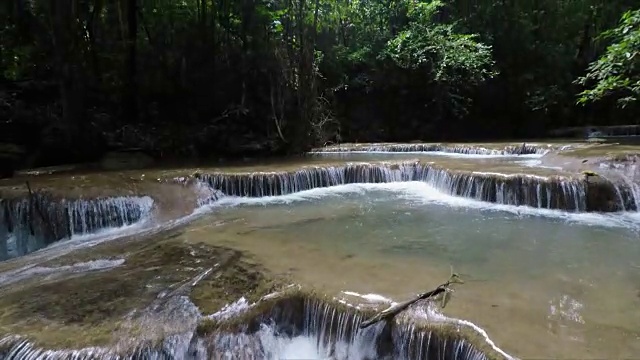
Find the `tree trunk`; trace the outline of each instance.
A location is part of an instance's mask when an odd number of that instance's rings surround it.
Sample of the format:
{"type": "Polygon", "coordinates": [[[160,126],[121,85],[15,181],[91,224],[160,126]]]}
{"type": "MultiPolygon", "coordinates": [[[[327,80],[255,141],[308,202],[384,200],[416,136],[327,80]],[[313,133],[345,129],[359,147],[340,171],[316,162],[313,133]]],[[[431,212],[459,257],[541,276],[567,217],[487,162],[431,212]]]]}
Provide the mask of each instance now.
{"type": "Polygon", "coordinates": [[[126,88],[124,92],[125,99],[124,100],[124,118],[130,123],[136,123],[138,118],[138,103],[137,99],[138,95],[137,68],[137,31],[138,27],[137,14],[137,0],[128,0],[127,5],[127,52],[125,76],[125,83],[126,88]]]}
{"type": "Polygon", "coordinates": [[[82,120],[84,110],[82,84],[84,80],[82,76],[80,66],[76,60],[77,56],[74,53],[73,40],[75,35],[73,32],[75,21],[72,11],[73,7],[72,0],[51,0],[52,37],[54,52],[54,66],[59,85],[60,98],[62,110],[62,116],[61,121],[58,125],[63,130],[61,135],[65,137],[64,141],[69,145],[77,136],[80,124],[82,120]]]}

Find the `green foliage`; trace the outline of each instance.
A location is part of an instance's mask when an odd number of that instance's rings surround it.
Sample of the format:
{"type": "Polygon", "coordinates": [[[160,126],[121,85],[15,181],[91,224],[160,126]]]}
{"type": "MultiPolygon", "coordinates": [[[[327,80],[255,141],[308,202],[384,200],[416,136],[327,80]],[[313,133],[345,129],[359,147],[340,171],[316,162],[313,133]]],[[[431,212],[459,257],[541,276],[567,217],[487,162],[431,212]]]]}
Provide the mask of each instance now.
{"type": "MultiPolygon", "coordinates": [[[[637,0],[543,0],[527,1],[481,0],[154,0],[72,0],[61,2],[13,0],[0,4],[0,118],[11,119],[12,132],[0,128],[0,135],[22,133],[10,141],[29,144],[41,154],[53,154],[44,147],[61,148],[53,128],[65,128],[90,144],[98,142],[118,147],[141,147],[158,156],[239,155],[253,148],[256,153],[295,152],[330,141],[377,141],[444,140],[448,138],[542,136],[551,128],[596,123],[614,123],[629,118],[613,115],[606,100],[584,110],[574,102],[577,93],[591,86],[579,95],[581,104],[614,95],[622,105],[637,101],[639,89],[638,20],[637,0]],[[35,140],[33,133],[51,134],[35,140]]],[[[60,154],[61,161],[72,161],[71,157],[60,154]]],[[[87,151],[75,145],[79,154],[87,151]]]]}
{"type": "Polygon", "coordinates": [[[421,69],[428,77],[427,81],[444,82],[463,86],[476,85],[495,75],[491,51],[491,47],[479,42],[477,35],[459,34],[454,31],[454,26],[450,24],[439,24],[433,20],[433,16],[443,4],[438,1],[427,3],[415,3],[409,9],[410,22],[406,28],[388,42],[386,52],[397,65],[403,68],[416,70],[421,69]]]}
{"type": "Polygon", "coordinates": [[[408,24],[395,37],[388,41],[382,56],[388,56],[399,67],[416,73],[417,78],[422,80],[427,87],[430,83],[440,95],[440,106],[444,105],[450,109],[451,116],[461,117],[467,114],[472,99],[465,96],[464,92],[495,76],[494,63],[492,58],[491,47],[478,41],[478,35],[456,33],[454,24],[444,24],[437,21],[435,17],[444,5],[439,1],[408,2],[408,24]]]}
{"type": "Polygon", "coordinates": [[[578,83],[585,85],[590,85],[595,82],[595,86],[580,93],[579,102],[584,103],[596,101],[610,95],[618,96],[618,104],[623,107],[638,100],[640,96],[640,10],[626,11],[622,17],[619,26],[603,33],[601,37],[612,42],[607,48],[605,53],[597,60],[590,64],[586,75],[578,79],[578,83]]]}

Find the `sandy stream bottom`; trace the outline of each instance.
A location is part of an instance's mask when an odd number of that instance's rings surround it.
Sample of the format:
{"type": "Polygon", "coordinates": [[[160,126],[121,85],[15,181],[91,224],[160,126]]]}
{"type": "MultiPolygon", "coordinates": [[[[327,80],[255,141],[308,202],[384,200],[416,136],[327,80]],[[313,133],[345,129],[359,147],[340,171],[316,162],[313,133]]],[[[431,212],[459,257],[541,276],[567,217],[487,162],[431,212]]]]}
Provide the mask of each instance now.
{"type": "MultiPolygon", "coordinates": [[[[492,340],[505,351],[523,359],[538,358],[636,358],[640,356],[640,328],[639,295],[640,270],[623,270],[629,266],[607,267],[611,255],[600,264],[581,264],[590,261],[592,254],[577,254],[575,259],[567,260],[567,271],[561,267],[549,266],[549,260],[541,258],[537,268],[535,251],[525,260],[518,249],[499,247],[488,249],[486,257],[492,260],[486,269],[471,260],[468,264],[458,261],[455,269],[468,281],[457,289],[453,299],[444,311],[446,315],[471,321],[485,329],[492,340]],[[593,269],[583,275],[569,269],[577,266],[593,269]],[[475,276],[476,269],[486,270],[475,276]]],[[[188,242],[227,246],[249,252],[270,271],[287,276],[294,281],[333,293],[344,291],[380,294],[398,301],[435,287],[447,279],[451,270],[451,260],[437,261],[418,252],[397,251],[378,242],[361,239],[350,245],[348,235],[338,239],[333,231],[321,230],[337,226],[331,219],[345,218],[347,223],[358,223],[357,211],[353,204],[337,207],[310,204],[287,211],[277,208],[270,211],[272,205],[242,206],[230,209],[220,208],[188,225],[179,237],[188,242]]],[[[592,252],[598,254],[607,244],[590,244],[591,239],[585,239],[585,247],[593,247],[592,252]]],[[[554,249],[543,249],[541,256],[558,257],[554,249]]],[[[511,230],[510,240],[518,242],[519,230],[511,230]]],[[[612,255],[626,250],[611,248],[612,255]]],[[[620,241],[613,236],[610,241],[620,241]]]]}
{"type": "MultiPolygon", "coordinates": [[[[568,284],[561,278],[523,280],[508,275],[498,280],[486,281],[469,281],[457,289],[454,299],[443,312],[448,315],[469,320],[484,328],[497,345],[509,353],[521,358],[634,358],[640,354],[640,337],[628,328],[613,325],[619,320],[623,320],[625,314],[611,314],[612,319],[590,319],[588,324],[577,322],[571,316],[583,317],[589,315],[572,315],[571,300],[567,297],[555,298],[555,304],[549,304],[550,285],[559,290],[568,284]],[[553,313],[550,307],[564,307],[565,314],[553,313]]],[[[231,223],[223,226],[210,226],[204,221],[191,225],[182,236],[186,241],[201,242],[231,247],[249,252],[268,269],[276,273],[285,274],[298,283],[311,285],[332,293],[348,290],[364,294],[369,293],[382,294],[395,300],[406,299],[419,292],[433,288],[448,278],[450,270],[445,266],[434,266],[418,259],[397,259],[392,256],[368,254],[358,255],[321,245],[302,244],[275,232],[243,233],[244,225],[231,223]]],[[[607,295],[598,299],[610,302],[612,307],[617,307],[618,297],[607,295]]],[[[604,293],[629,292],[631,289],[601,289],[604,293]]],[[[573,284],[574,291],[580,292],[584,284],[573,284]]],[[[627,314],[633,319],[638,315],[627,314]]]]}

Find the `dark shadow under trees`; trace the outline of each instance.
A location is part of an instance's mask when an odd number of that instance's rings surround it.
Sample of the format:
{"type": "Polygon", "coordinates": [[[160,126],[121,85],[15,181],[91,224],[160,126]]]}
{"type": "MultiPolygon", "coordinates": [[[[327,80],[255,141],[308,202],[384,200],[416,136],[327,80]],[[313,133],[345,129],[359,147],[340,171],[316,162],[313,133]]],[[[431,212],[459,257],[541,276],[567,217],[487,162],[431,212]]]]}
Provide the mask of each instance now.
{"type": "Polygon", "coordinates": [[[620,0],[604,3],[598,0],[513,2],[508,0],[448,1],[249,0],[7,0],[0,7],[0,161],[7,166],[35,166],[96,160],[109,150],[138,148],[159,159],[250,156],[299,153],[314,146],[343,141],[422,141],[469,140],[544,136],[553,128],[591,124],[634,123],[639,110],[632,100],[639,74],[636,12],[629,12],[620,24],[620,15],[634,5],[632,1],[620,0]],[[624,69],[606,68],[608,54],[622,56],[630,55],[624,69]],[[634,30],[626,38],[598,35],[619,25],[634,30]],[[579,93],[587,106],[575,104],[579,93]],[[611,43],[628,46],[611,50],[611,43]]]}

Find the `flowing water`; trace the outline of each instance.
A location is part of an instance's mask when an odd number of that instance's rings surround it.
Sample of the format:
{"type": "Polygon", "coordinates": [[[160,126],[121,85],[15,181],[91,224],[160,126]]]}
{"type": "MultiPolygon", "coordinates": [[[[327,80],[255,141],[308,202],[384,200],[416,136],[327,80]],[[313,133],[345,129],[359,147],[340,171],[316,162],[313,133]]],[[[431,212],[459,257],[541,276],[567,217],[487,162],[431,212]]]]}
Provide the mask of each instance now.
{"type": "Polygon", "coordinates": [[[640,217],[637,213],[601,214],[573,213],[489,204],[445,195],[420,181],[394,184],[348,185],[271,198],[225,198],[216,204],[212,214],[194,223],[185,236],[194,241],[221,241],[259,254],[261,260],[277,271],[288,273],[303,282],[326,287],[332,291],[349,290],[363,293],[372,292],[399,299],[435,286],[438,279],[446,279],[451,266],[469,281],[458,290],[446,313],[473,321],[487,330],[490,336],[507,351],[525,358],[573,357],[577,358],[632,357],[640,354],[640,313],[636,310],[640,304],[640,247],[637,241],[640,233],[640,217]],[[214,235],[208,224],[214,219],[227,219],[231,224],[216,228],[214,235]]]}
{"type": "MultiPolygon", "coordinates": [[[[126,255],[54,265],[38,264],[86,246],[93,246],[126,236],[151,241],[179,225],[182,229],[175,237],[178,242],[224,246],[252,254],[268,271],[329,294],[342,294],[348,303],[401,301],[438,286],[455,270],[465,280],[444,310],[418,305],[404,314],[409,320],[390,327],[380,325],[358,333],[353,330],[363,315],[331,303],[303,301],[303,305],[288,301],[282,309],[299,309],[297,315],[282,319],[282,310],[273,313],[250,334],[220,333],[207,337],[194,337],[195,325],[203,316],[180,288],[169,296],[162,292],[139,317],[156,319],[143,326],[156,326],[158,317],[179,334],[166,338],[161,347],[141,347],[129,358],[187,359],[224,358],[287,359],[424,359],[484,359],[487,354],[464,339],[450,340],[439,331],[419,331],[413,323],[419,319],[450,323],[456,318],[490,345],[485,348],[503,357],[502,349],[520,358],[634,358],[640,356],[640,212],[640,182],[633,167],[621,169],[599,168],[601,174],[595,182],[578,174],[579,168],[548,166],[539,159],[562,145],[506,144],[483,146],[400,144],[375,144],[367,146],[345,146],[316,151],[302,162],[156,171],[32,177],[35,186],[53,190],[57,197],[33,195],[0,199],[0,260],[18,258],[0,263],[0,287],[18,285],[36,276],[61,277],[127,267],[126,255]]],[[[0,359],[122,358],[106,349],[89,349],[73,352],[43,350],[11,337],[0,341],[0,359]]],[[[212,316],[236,318],[250,307],[243,300],[212,316]]],[[[197,276],[193,284],[210,275],[212,268],[197,276]]]]}

